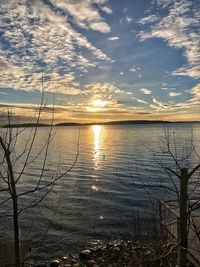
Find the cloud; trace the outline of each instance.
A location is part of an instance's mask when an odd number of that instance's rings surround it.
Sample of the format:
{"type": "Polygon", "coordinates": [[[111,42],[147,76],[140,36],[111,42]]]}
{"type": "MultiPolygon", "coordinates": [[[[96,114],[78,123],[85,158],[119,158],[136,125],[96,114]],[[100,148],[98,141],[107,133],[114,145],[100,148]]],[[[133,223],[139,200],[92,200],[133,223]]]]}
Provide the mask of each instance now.
{"type": "MultiPolygon", "coordinates": [[[[36,121],[37,118],[39,105],[30,104],[18,103],[19,104],[3,103],[5,104],[0,104],[0,125],[7,124],[8,122],[8,109],[11,115],[11,123],[17,123],[32,122],[36,121]]],[[[69,122],[73,117],[73,115],[70,109],[70,107],[64,106],[60,106],[54,105],[54,107],[51,105],[45,105],[45,107],[43,107],[42,112],[40,118],[40,122],[44,122],[51,123],[52,116],[54,116],[54,122],[68,118],[69,122]]]]}
{"type": "Polygon", "coordinates": [[[136,72],[138,70],[134,67],[136,66],[132,66],[129,70],[131,72],[136,72]]]}
{"type": "Polygon", "coordinates": [[[137,33],[137,37],[139,37],[139,40],[142,42],[146,41],[146,40],[154,37],[152,33],[153,32],[150,32],[140,31],[138,35],[137,33]]]}
{"type": "Polygon", "coordinates": [[[168,93],[170,97],[174,97],[182,95],[180,94],[182,93],[174,92],[170,92],[168,93]]]}
{"type": "Polygon", "coordinates": [[[132,97],[132,99],[137,101],[139,103],[146,104],[150,104],[148,102],[142,99],[139,99],[135,97],[132,97]]]}
{"type": "Polygon", "coordinates": [[[84,13],[77,23],[83,23],[90,29],[94,29],[102,32],[109,28],[101,16],[98,7],[106,7],[106,1],[100,0],[75,1],[51,1],[52,5],[45,4],[46,2],[40,0],[34,1],[4,1],[1,5],[1,11],[0,24],[3,29],[3,33],[1,37],[0,52],[0,88],[5,88],[9,87],[18,90],[32,91],[41,89],[41,73],[44,72],[45,80],[53,80],[55,75],[57,76],[57,82],[52,84],[57,89],[51,91],[58,92],[60,86],[62,92],[65,91],[61,88],[68,86],[73,87],[76,79],[75,71],[85,72],[101,64],[110,61],[109,57],[99,49],[89,42],[85,36],[77,31],[71,23],[69,16],[65,15],[64,12],[68,13],[67,6],[73,6],[70,16],[76,20],[83,8],[84,13]],[[87,14],[90,10],[91,14],[87,14]]]}
{"type": "Polygon", "coordinates": [[[192,96],[192,100],[191,98],[190,101],[195,102],[197,101],[199,105],[200,108],[200,83],[197,84],[197,85],[187,91],[191,94],[192,94],[193,98],[192,96]]]}
{"type": "Polygon", "coordinates": [[[177,48],[183,49],[185,58],[187,59],[187,65],[173,72],[173,75],[184,75],[192,77],[199,77],[200,73],[199,65],[200,59],[200,39],[197,30],[200,26],[200,22],[199,18],[200,14],[200,11],[198,7],[198,1],[183,0],[181,1],[176,0],[163,2],[159,0],[157,3],[159,7],[168,9],[167,15],[162,18],[159,22],[154,24],[151,31],[147,32],[141,31],[139,34],[140,41],[144,41],[150,38],[162,38],[168,42],[169,46],[177,48]]]}
{"type": "Polygon", "coordinates": [[[84,89],[82,90],[82,94],[89,95],[96,95],[105,96],[103,97],[108,98],[110,94],[118,94],[123,93],[125,92],[113,84],[111,83],[94,83],[86,85],[84,89]]]}
{"type": "Polygon", "coordinates": [[[128,24],[130,24],[131,23],[133,19],[127,16],[125,17],[128,24]]]}
{"type": "Polygon", "coordinates": [[[154,14],[155,15],[150,15],[139,20],[138,23],[141,24],[145,25],[146,24],[150,24],[156,22],[160,20],[160,17],[154,14]]]}
{"type": "Polygon", "coordinates": [[[100,9],[106,13],[108,14],[112,14],[112,9],[106,6],[100,6],[100,9]]]}
{"type": "Polygon", "coordinates": [[[152,91],[148,89],[144,88],[141,88],[140,91],[144,94],[148,95],[152,93],[152,91]]]}
{"type": "MultiPolygon", "coordinates": [[[[54,105],[55,113],[54,111],[55,122],[62,121],[77,121],[82,122],[97,121],[116,120],[122,117],[125,119],[129,119],[134,115],[134,119],[152,119],[156,118],[159,119],[161,115],[174,120],[178,118],[182,120],[186,119],[190,120],[199,119],[200,109],[200,84],[198,84],[186,91],[192,96],[183,102],[173,103],[166,103],[155,98],[153,98],[151,102],[132,96],[128,98],[134,100],[141,105],[137,107],[125,100],[123,101],[118,99],[118,94],[124,94],[124,97],[128,97],[126,92],[111,83],[91,83],[82,88],[79,97],[73,94],[66,99],[62,99],[66,102],[62,106],[54,105]],[[101,109],[95,108],[92,105],[93,100],[96,100],[100,99],[103,101],[107,101],[105,107],[101,109]],[[142,104],[146,107],[144,109],[142,104]]],[[[5,123],[5,119],[7,118],[7,110],[10,110],[13,115],[14,120],[19,122],[29,121],[30,119],[35,113],[38,108],[37,105],[19,103],[21,104],[15,104],[5,103],[0,105],[0,113],[1,123],[5,123]]],[[[52,115],[52,105],[47,104],[42,115],[41,121],[48,122],[52,115]]]]}
{"type": "Polygon", "coordinates": [[[200,66],[188,67],[190,66],[186,66],[181,68],[180,68],[172,72],[173,75],[183,76],[187,76],[198,79],[200,76],[200,66]]]}
{"type": "Polygon", "coordinates": [[[113,37],[109,37],[108,40],[114,41],[115,40],[119,40],[119,37],[115,36],[113,37]]]}
{"type": "Polygon", "coordinates": [[[157,111],[168,110],[172,109],[173,106],[171,104],[160,102],[162,101],[159,101],[155,98],[153,98],[153,104],[152,104],[149,106],[157,111]]]}
{"type": "Polygon", "coordinates": [[[60,88],[59,86],[57,91],[55,91],[55,87],[53,90],[53,92],[55,92],[62,94],[71,95],[77,95],[81,93],[81,90],[76,88],[61,87],[60,88]]]}
{"type": "Polygon", "coordinates": [[[100,9],[108,14],[112,14],[112,11],[109,7],[105,5],[107,1],[105,0],[101,1],[97,0],[85,0],[81,1],[67,0],[66,1],[60,0],[51,0],[51,3],[65,11],[72,16],[73,19],[78,26],[85,29],[90,29],[98,31],[105,33],[110,32],[110,27],[104,20],[100,14],[98,9],[95,5],[99,5],[100,9]]]}
{"type": "MultiPolygon", "coordinates": [[[[187,113],[187,110],[191,110],[192,108],[192,112],[190,113],[196,114],[195,116],[195,118],[197,114],[200,114],[200,83],[188,90],[186,91],[191,94],[192,97],[183,102],[171,103],[165,103],[156,99],[157,98],[153,98],[153,102],[150,106],[153,110],[160,112],[158,111],[166,112],[166,114],[167,114],[172,111],[183,112],[187,113]]],[[[169,95],[173,97],[177,96],[178,93],[174,92],[170,92],[169,95]]]]}

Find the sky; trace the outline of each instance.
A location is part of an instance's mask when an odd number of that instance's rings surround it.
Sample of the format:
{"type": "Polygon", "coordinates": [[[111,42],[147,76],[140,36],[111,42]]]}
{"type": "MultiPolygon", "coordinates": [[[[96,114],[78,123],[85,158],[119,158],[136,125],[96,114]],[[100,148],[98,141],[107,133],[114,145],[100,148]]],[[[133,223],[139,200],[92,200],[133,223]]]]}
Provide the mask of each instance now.
{"type": "Polygon", "coordinates": [[[55,122],[100,122],[118,120],[168,120],[173,121],[200,120],[200,0],[194,0],[30,0],[0,0],[0,116],[1,124],[7,117],[8,110],[12,115],[13,119],[18,122],[29,121],[38,109],[42,98],[42,87],[44,92],[42,120],[46,122],[51,120],[53,113],[55,122]]]}

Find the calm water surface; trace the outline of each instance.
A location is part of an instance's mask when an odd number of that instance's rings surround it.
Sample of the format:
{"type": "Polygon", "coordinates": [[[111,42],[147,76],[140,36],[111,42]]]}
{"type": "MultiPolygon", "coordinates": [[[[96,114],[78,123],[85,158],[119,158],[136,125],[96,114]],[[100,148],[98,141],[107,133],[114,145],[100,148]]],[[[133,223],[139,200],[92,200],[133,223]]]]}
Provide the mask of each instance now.
{"type": "MultiPolygon", "coordinates": [[[[48,259],[49,255],[53,257],[58,257],[75,251],[94,239],[109,240],[127,232],[130,222],[136,214],[140,214],[142,220],[145,221],[149,215],[146,208],[149,202],[149,197],[145,189],[126,185],[133,181],[138,184],[145,183],[150,183],[154,185],[159,185],[162,179],[163,184],[170,186],[170,182],[163,170],[155,161],[153,150],[160,151],[159,143],[163,144],[164,126],[160,125],[147,125],[105,126],[96,125],[81,127],[79,136],[79,127],[61,127],[57,128],[48,153],[48,159],[43,177],[44,183],[52,178],[59,165],[60,173],[67,170],[73,163],[76,156],[78,140],[79,138],[79,154],[77,162],[74,168],[60,180],[39,206],[28,210],[20,215],[20,227],[22,239],[32,239],[32,250],[29,260],[33,260],[36,254],[40,260],[48,259]],[[40,244],[41,248],[38,254],[40,244]]],[[[37,138],[31,156],[33,161],[27,169],[18,187],[19,191],[33,188],[40,174],[43,162],[44,154],[35,159],[34,157],[40,150],[47,137],[48,128],[39,128],[37,138]]],[[[200,155],[200,125],[174,124],[169,127],[176,137],[176,154],[185,154],[184,149],[192,139],[200,155]]],[[[7,216],[11,210],[9,204],[1,207],[1,238],[8,238],[13,221],[7,216]]],[[[41,192],[28,195],[20,200],[20,207],[25,207],[41,196],[41,192]]],[[[17,144],[18,152],[22,149],[32,129],[28,129],[19,136],[17,144]]],[[[157,188],[149,191],[152,196],[159,198],[168,198],[172,197],[169,193],[157,188]]],[[[172,166],[173,163],[167,155],[162,155],[162,160],[172,166]]],[[[15,171],[19,173],[23,159],[15,165],[15,171]]],[[[194,165],[196,161],[195,156],[191,156],[188,164],[194,165]]]]}

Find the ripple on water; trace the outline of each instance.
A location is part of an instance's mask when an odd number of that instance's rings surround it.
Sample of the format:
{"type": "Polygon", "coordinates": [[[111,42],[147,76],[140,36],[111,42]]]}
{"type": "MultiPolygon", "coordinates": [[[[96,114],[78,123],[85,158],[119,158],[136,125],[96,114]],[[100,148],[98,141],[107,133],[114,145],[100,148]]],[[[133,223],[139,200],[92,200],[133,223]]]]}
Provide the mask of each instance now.
{"type": "MultiPolygon", "coordinates": [[[[45,235],[39,259],[45,260],[49,256],[62,256],[80,248],[93,239],[99,238],[105,241],[127,230],[127,227],[139,213],[144,223],[149,215],[147,211],[149,199],[144,189],[140,186],[144,182],[150,183],[156,186],[160,184],[161,178],[168,186],[170,182],[166,175],[156,162],[153,153],[147,147],[157,151],[159,147],[158,141],[163,132],[163,126],[155,125],[142,125],[132,126],[99,126],[95,128],[91,126],[81,128],[79,151],[79,156],[75,167],[60,180],[49,195],[38,207],[28,210],[21,216],[20,225],[24,240],[30,238],[33,242],[32,257],[37,253],[36,249],[45,235]],[[129,186],[130,182],[138,186],[129,186]]],[[[65,171],[70,167],[76,156],[78,127],[62,127],[57,129],[56,135],[48,153],[48,161],[46,165],[43,180],[49,182],[57,166],[60,159],[60,170],[65,171]]],[[[31,189],[40,176],[42,165],[42,154],[40,159],[34,160],[27,170],[18,190],[31,189]]],[[[182,140],[177,145],[177,153],[182,153],[182,144],[186,137],[190,140],[191,128],[186,125],[173,125],[173,129],[182,140]]],[[[200,125],[195,125],[193,132],[193,139],[199,153],[200,151],[199,141],[200,131],[200,125]]],[[[34,152],[36,154],[41,145],[41,140],[45,140],[46,128],[40,128],[37,133],[44,138],[38,138],[34,152]]],[[[40,196],[35,193],[23,198],[19,205],[25,205],[32,202],[34,198],[40,196]]],[[[162,190],[154,190],[149,190],[156,197],[170,197],[162,190]]],[[[12,226],[11,219],[7,218],[1,226],[4,230],[12,226]]],[[[24,140],[27,134],[25,132],[20,136],[19,145],[23,149],[24,140]]],[[[10,211],[10,206],[4,205],[1,209],[1,215],[10,211]]],[[[162,159],[171,164],[167,156],[162,154],[162,159]]],[[[20,164],[15,170],[20,171],[20,164]]]]}

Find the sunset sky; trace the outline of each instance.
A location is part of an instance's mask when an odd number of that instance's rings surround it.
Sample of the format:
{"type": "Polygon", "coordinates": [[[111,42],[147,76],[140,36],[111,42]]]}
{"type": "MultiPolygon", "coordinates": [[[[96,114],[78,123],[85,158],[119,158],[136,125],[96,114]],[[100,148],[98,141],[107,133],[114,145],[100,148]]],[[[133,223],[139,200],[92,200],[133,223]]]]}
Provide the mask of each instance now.
{"type": "Polygon", "coordinates": [[[55,101],[54,113],[56,122],[94,122],[116,120],[161,119],[166,120],[200,120],[200,0],[194,0],[32,0],[0,0],[0,119],[5,118],[8,110],[12,112],[13,117],[22,121],[27,121],[34,112],[41,99],[42,72],[45,95],[44,102],[47,108],[43,111],[43,120],[48,121],[52,114],[51,109],[54,97],[55,101]]]}

